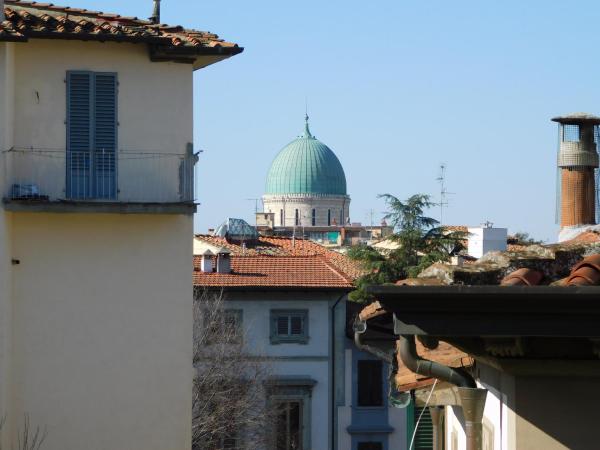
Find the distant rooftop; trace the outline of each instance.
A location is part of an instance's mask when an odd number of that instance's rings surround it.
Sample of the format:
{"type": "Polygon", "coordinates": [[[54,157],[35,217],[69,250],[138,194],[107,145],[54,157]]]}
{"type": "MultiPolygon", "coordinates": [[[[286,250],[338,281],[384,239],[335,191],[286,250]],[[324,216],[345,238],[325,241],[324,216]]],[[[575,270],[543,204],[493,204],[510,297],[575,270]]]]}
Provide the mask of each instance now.
{"type": "Polygon", "coordinates": [[[281,288],[290,289],[297,288],[328,289],[337,288],[347,290],[353,290],[353,285],[346,275],[342,274],[325,256],[316,255],[310,256],[270,256],[256,255],[246,256],[236,255],[231,257],[231,273],[205,272],[200,271],[201,256],[194,256],[194,285],[201,287],[220,287],[225,288],[246,287],[281,288]]]}

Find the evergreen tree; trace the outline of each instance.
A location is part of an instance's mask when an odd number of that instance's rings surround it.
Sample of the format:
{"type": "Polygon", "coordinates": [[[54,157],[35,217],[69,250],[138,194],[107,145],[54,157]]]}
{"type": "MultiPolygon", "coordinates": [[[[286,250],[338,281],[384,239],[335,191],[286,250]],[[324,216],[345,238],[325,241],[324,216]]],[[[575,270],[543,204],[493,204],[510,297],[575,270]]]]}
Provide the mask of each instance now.
{"type": "Polygon", "coordinates": [[[384,218],[394,227],[394,233],[387,238],[396,244],[395,248],[385,255],[372,247],[364,245],[354,247],[347,253],[351,258],[360,262],[363,267],[368,273],[356,281],[357,290],[350,294],[351,299],[357,301],[367,301],[371,298],[365,291],[365,286],[389,283],[393,283],[403,278],[414,277],[429,265],[439,261],[448,261],[451,255],[463,249],[462,241],[466,238],[466,233],[446,230],[438,221],[425,215],[425,211],[435,205],[426,194],[415,194],[404,202],[389,194],[379,196],[386,201],[388,209],[384,218]]]}

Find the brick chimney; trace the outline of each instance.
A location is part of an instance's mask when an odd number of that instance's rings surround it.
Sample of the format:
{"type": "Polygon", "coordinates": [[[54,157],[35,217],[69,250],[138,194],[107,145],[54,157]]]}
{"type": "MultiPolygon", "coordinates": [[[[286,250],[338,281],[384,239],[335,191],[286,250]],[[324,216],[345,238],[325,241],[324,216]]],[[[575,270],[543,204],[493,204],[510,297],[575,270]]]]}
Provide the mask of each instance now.
{"type": "Polygon", "coordinates": [[[558,203],[561,228],[595,224],[596,206],[595,170],[599,165],[599,160],[597,148],[598,128],[600,117],[593,116],[585,113],[577,113],[566,116],[556,117],[551,120],[559,124],[559,150],[557,163],[560,177],[560,199],[558,203]]]}

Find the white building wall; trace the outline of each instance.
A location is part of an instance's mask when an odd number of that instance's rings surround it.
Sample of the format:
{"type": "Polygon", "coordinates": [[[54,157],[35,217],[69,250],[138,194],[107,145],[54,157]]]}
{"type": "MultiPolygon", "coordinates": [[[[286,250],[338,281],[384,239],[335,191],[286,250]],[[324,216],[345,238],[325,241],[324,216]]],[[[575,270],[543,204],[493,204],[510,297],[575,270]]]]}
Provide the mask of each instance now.
{"type": "MultiPolygon", "coordinates": [[[[480,370],[480,376],[487,381],[477,381],[478,387],[488,390],[483,418],[483,450],[517,450],[515,444],[515,415],[508,404],[514,402],[514,381],[512,377],[481,365],[480,370]]],[[[462,412],[459,407],[446,407],[446,442],[449,450],[466,450],[466,436],[462,419],[462,412]],[[453,442],[459,443],[453,447],[453,442]]]]}
{"type": "Polygon", "coordinates": [[[251,299],[235,300],[235,294],[230,294],[225,305],[226,309],[238,309],[243,311],[243,320],[244,336],[247,349],[259,356],[265,357],[268,370],[275,376],[301,376],[311,378],[317,382],[312,391],[311,406],[311,442],[310,450],[328,450],[330,445],[330,433],[329,429],[330,417],[330,380],[329,376],[330,364],[330,334],[329,297],[324,297],[320,300],[315,300],[313,293],[294,294],[292,301],[288,294],[282,293],[280,299],[260,300],[260,293],[251,299]],[[270,341],[270,312],[274,309],[308,309],[309,339],[307,344],[287,343],[272,345],[270,341]]]}
{"type": "Polygon", "coordinates": [[[480,258],[487,253],[491,251],[506,251],[507,247],[507,228],[478,227],[474,227],[472,228],[468,228],[468,254],[476,258],[480,258]]]}
{"type": "Polygon", "coordinates": [[[298,210],[299,216],[299,226],[303,226],[307,227],[312,226],[312,210],[315,209],[316,217],[316,221],[315,226],[328,226],[328,210],[331,210],[331,224],[344,225],[349,219],[349,212],[350,198],[347,196],[327,196],[293,195],[278,196],[272,195],[265,195],[263,198],[264,212],[275,213],[274,221],[276,227],[283,226],[295,226],[295,211],[298,210]],[[281,211],[285,214],[282,222],[281,218],[281,211]]]}

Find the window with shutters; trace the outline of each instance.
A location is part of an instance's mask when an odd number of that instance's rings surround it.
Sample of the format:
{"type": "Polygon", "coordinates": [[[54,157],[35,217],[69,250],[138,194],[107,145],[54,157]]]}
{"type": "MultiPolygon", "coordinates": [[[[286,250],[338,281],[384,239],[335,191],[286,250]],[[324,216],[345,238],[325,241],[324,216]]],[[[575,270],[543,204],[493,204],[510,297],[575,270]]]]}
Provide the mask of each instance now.
{"type": "Polygon", "coordinates": [[[67,129],[66,194],[67,198],[80,200],[91,199],[116,199],[117,195],[117,89],[117,75],[113,73],[106,73],[79,71],[68,71],[67,76],[67,129]]]}
{"type": "Polygon", "coordinates": [[[379,407],[383,406],[383,368],[382,361],[374,360],[359,360],[357,364],[357,369],[358,397],[357,406],[362,407],[379,407]]]}
{"type": "Polygon", "coordinates": [[[231,309],[226,309],[217,313],[207,310],[203,311],[203,326],[205,330],[203,334],[205,341],[204,343],[208,345],[216,343],[241,344],[243,340],[243,330],[242,326],[243,314],[243,310],[231,309]]]}
{"type": "Polygon", "coordinates": [[[308,310],[271,310],[271,331],[270,336],[272,344],[289,343],[295,343],[306,344],[308,341],[308,310]]]}

